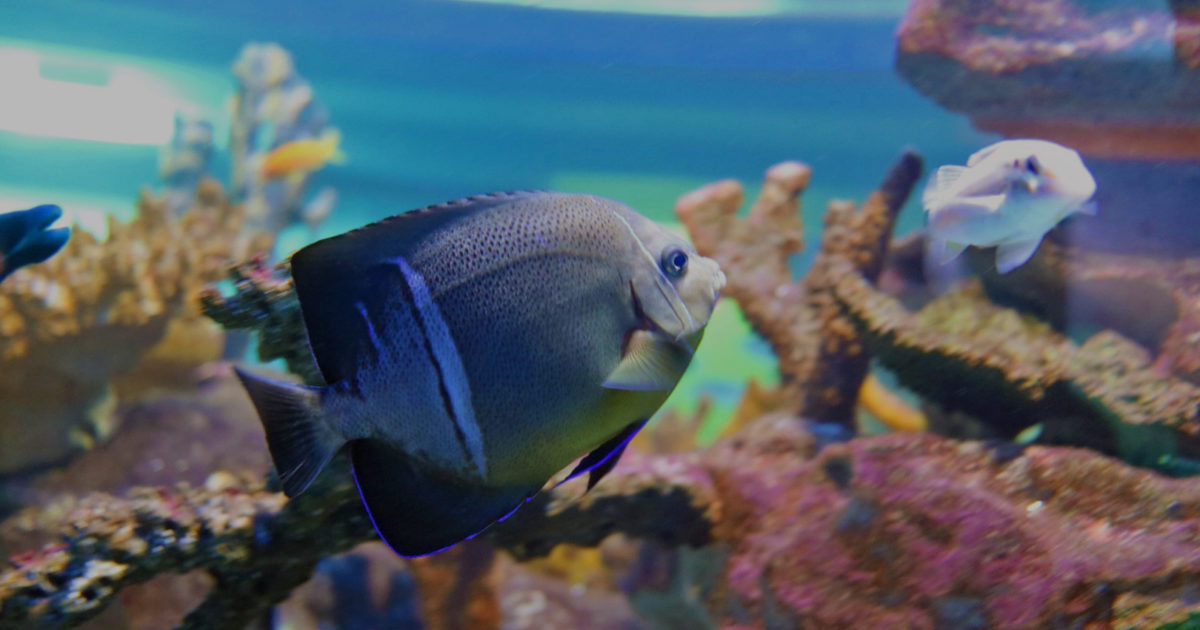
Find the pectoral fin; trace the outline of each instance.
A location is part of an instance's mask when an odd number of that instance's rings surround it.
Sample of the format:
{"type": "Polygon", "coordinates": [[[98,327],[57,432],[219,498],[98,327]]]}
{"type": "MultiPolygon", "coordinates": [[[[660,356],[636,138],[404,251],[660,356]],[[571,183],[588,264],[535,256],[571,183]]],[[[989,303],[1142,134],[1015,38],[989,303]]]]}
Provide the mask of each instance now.
{"type": "Polygon", "coordinates": [[[1038,238],[1034,240],[1012,243],[1006,243],[998,246],[996,252],[996,266],[998,271],[1003,274],[1009,272],[1027,262],[1037,249],[1042,239],[1038,238]]]}
{"type": "Polygon", "coordinates": [[[603,383],[604,387],[611,389],[643,391],[660,390],[669,390],[676,384],[691,360],[692,350],[684,343],[667,339],[648,331],[638,330],[631,335],[621,362],[609,375],[603,383]]]}
{"type": "Polygon", "coordinates": [[[929,179],[923,192],[923,204],[927,207],[937,205],[937,200],[942,197],[967,169],[961,166],[951,165],[946,165],[939,168],[933,177],[929,179]]]}

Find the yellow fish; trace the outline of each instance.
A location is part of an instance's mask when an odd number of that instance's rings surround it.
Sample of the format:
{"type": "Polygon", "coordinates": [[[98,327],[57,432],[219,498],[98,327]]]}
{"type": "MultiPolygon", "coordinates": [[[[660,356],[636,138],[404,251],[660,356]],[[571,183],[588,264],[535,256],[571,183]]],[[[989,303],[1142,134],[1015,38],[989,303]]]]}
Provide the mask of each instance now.
{"type": "Polygon", "coordinates": [[[336,130],[331,130],[319,137],[292,141],[279,146],[269,152],[263,160],[261,171],[263,179],[272,179],[307,173],[318,170],[328,163],[342,163],[346,158],[339,148],[341,134],[336,130]]]}

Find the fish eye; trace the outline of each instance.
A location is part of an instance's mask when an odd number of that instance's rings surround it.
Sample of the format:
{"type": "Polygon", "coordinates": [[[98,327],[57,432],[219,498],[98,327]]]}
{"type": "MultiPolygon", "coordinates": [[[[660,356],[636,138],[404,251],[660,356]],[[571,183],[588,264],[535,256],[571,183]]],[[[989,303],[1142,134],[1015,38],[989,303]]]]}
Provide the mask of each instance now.
{"type": "Polygon", "coordinates": [[[671,248],[664,251],[661,258],[660,265],[664,273],[670,278],[676,278],[682,276],[686,270],[688,259],[687,253],[678,248],[671,248]]]}
{"type": "Polygon", "coordinates": [[[1035,156],[1030,156],[1026,162],[1025,167],[1031,174],[1035,175],[1039,175],[1041,171],[1040,164],[1035,156]]]}

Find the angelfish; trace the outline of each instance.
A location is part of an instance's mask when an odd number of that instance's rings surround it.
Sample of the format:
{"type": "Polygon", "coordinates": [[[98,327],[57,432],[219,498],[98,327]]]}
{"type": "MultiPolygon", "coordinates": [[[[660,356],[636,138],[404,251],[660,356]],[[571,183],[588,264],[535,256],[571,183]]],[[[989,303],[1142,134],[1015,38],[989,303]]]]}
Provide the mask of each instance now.
{"type": "Polygon", "coordinates": [[[970,156],[966,166],[948,165],[940,167],[928,183],[923,194],[923,205],[927,214],[930,255],[942,265],[955,258],[968,245],[996,247],[996,267],[1000,273],[1006,273],[1025,263],[1035,252],[1045,234],[1072,213],[1095,215],[1095,205],[1089,201],[1096,189],[1095,180],[1075,150],[1045,140],[1006,140],[991,145],[970,156]]]}
{"type": "Polygon", "coordinates": [[[259,412],[284,492],[291,497],[303,491],[337,450],[348,447],[360,495],[380,536],[400,555],[415,556],[438,551],[476,534],[515,511],[557,473],[583,455],[571,476],[589,472],[589,489],[613,467],[629,441],[667,397],[687,367],[726,279],[715,261],[698,255],[688,242],[621,203],[588,195],[544,192],[516,192],[480,196],[402,214],[304,247],[291,257],[292,274],[312,352],[327,386],[311,387],[276,381],[241,370],[238,374],[259,412]]]}

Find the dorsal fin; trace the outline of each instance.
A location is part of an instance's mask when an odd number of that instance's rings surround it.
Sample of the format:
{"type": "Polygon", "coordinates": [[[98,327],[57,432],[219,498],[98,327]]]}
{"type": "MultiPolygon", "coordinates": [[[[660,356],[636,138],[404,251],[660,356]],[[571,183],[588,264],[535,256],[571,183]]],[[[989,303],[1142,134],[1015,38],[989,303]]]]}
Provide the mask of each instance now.
{"type": "Polygon", "coordinates": [[[297,251],[291,258],[292,275],[314,357],[327,383],[334,383],[352,377],[360,364],[360,357],[375,351],[362,312],[378,313],[387,299],[395,299],[393,261],[398,258],[406,258],[424,238],[462,218],[547,193],[536,191],[517,191],[474,196],[399,214],[337,236],[321,240],[297,251]]]}
{"type": "Polygon", "coordinates": [[[967,169],[961,166],[953,165],[945,165],[938,168],[933,177],[929,179],[923,193],[923,204],[927,207],[936,204],[941,197],[962,175],[967,169]]]}
{"type": "Polygon", "coordinates": [[[1001,141],[988,146],[981,149],[972,154],[967,161],[966,166],[970,167],[980,162],[989,156],[1005,142],[1001,141]]]}

